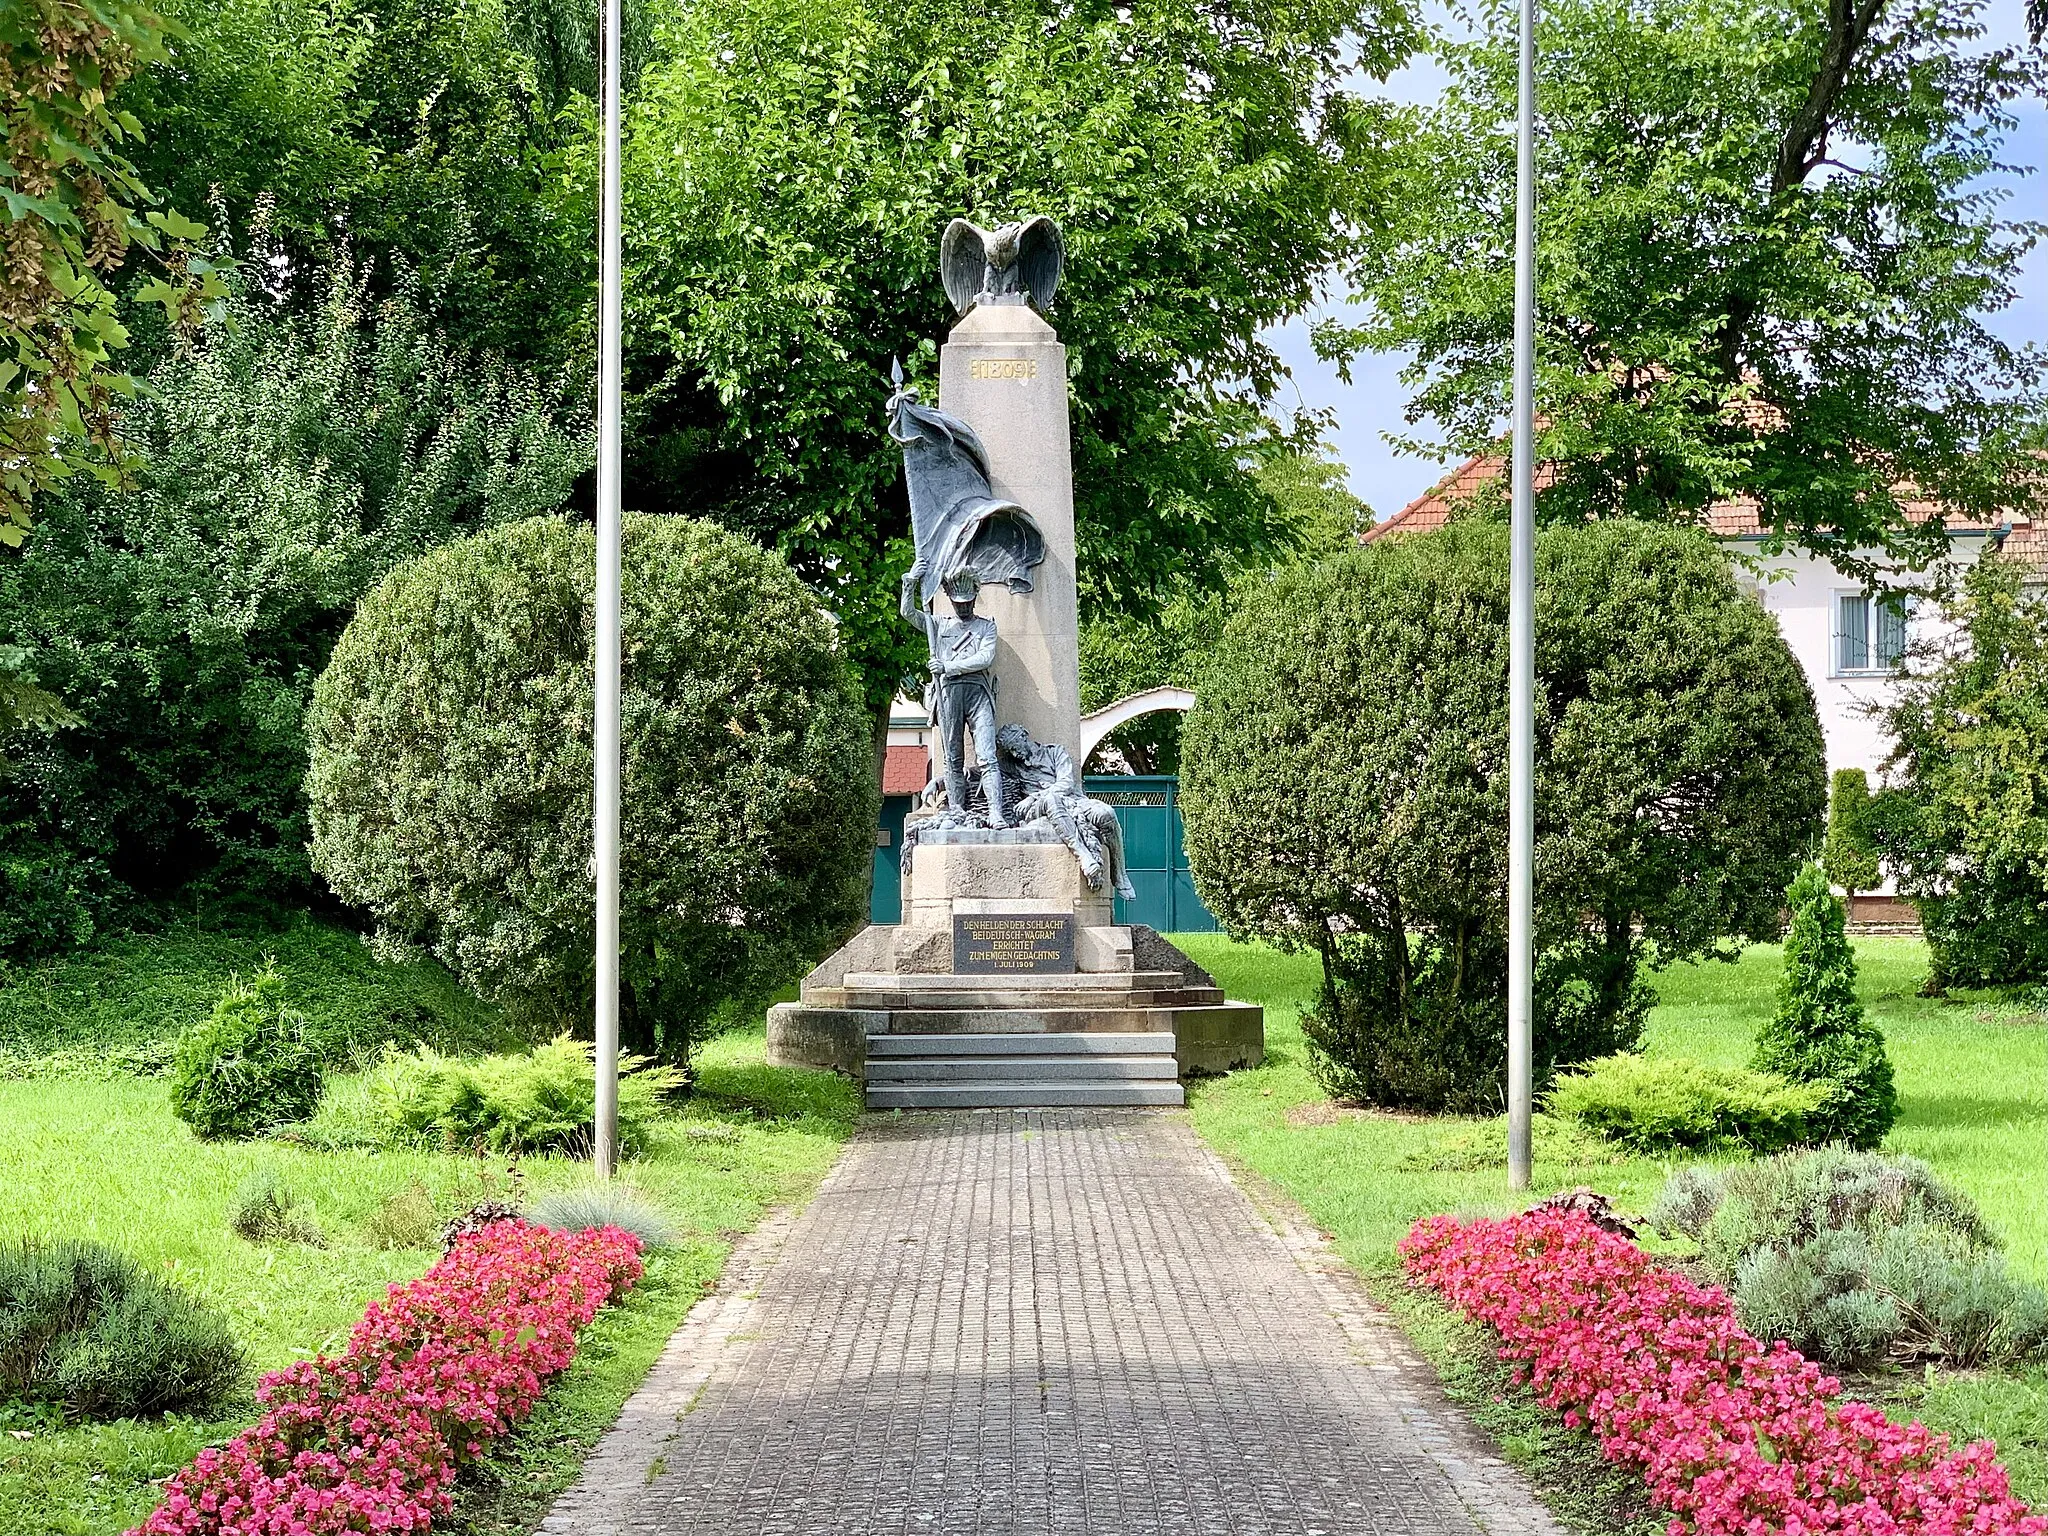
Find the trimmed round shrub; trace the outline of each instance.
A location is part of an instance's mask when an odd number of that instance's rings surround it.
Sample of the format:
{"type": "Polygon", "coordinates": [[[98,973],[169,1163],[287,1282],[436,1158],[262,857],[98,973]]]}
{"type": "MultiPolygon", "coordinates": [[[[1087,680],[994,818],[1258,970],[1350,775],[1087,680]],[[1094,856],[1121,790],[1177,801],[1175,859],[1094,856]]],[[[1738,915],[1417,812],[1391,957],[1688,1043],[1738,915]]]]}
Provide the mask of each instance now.
{"type": "Polygon", "coordinates": [[[1734,1146],[1765,1153],[1779,1151],[1807,1140],[1808,1119],[1827,1096],[1824,1089],[1741,1068],[1720,1068],[1689,1060],[1622,1054],[1594,1060],[1582,1069],[1559,1077],[1548,1098],[1549,1113],[1584,1127],[1633,1152],[1647,1155],[1734,1146]]]}
{"type": "Polygon", "coordinates": [[[115,1250],[89,1241],[0,1244],[0,1397],[55,1403],[86,1419],[106,1420],[214,1408],[241,1384],[245,1357],[225,1322],[214,1310],[115,1250]]]}
{"type": "Polygon", "coordinates": [[[1897,1116],[1896,1088],[1881,1029],[1869,1020],[1855,996],[1856,964],[1845,933],[1843,908],[1819,866],[1808,864],[1787,892],[1792,914],[1776,1011],[1759,1030],[1753,1061],[1755,1068],[1823,1089],[1824,1097],[1809,1117],[1810,1139],[1870,1150],[1881,1142],[1897,1116]]]}
{"type": "MultiPolygon", "coordinates": [[[[478,993],[564,1026],[589,1019],[593,989],[592,767],[594,534],[586,527],[543,517],[453,543],[395,570],[364,599],[313,691],[309,785],[315,865],[344,900],[369,910],[384,947],[426,947],[478,993]]],[[[863,919],[877,800],[870,722],[828,617],[781,559],[707,522],[629,515],[623,529],[622,1039],[629,1049],[678,1061],[722,1002],[761,998],[793,977],[863,919]]]]}
{"type": "Polygon", "coordinates": [[[322,1078],[320,1057],[303,1016],[288,1005],[284,980],[270,964],[246,984],[234,977],[208,1017],[180,1033],[171,1065],[169,1098],[172,1112],[202,1138],[250,1138],[278,1125],[300,1120],[312,1113],[320,1097],[322,1078]]]}
{"type": "MultiPolygon", "coordinates": [[[[1280,570],[1242,590],[1184,727],[1180,794],[1189,860],[1202,898],[1233,935],[1320,953],[1325,984],[1304,1021],[1315,1071],[1337,1097],[1428,1110],[1499,1111],[1505,1075],[1507,820],[1507,528],[1469,521],[1423,536],[1377,542],[1313,566],[1280,570]]],[[[1538,546],[1536,1073],[1632,1047],[1653,999],[1643,969],[1705,954],[1728,938],[1776,938],[1784,886],[1819,833],[1825,794],[1823,744],[1810,689],[1770,615],[1737,585],[1724,552],[1700,532],[1615,522],[1545,532],[1538,546]]]]}

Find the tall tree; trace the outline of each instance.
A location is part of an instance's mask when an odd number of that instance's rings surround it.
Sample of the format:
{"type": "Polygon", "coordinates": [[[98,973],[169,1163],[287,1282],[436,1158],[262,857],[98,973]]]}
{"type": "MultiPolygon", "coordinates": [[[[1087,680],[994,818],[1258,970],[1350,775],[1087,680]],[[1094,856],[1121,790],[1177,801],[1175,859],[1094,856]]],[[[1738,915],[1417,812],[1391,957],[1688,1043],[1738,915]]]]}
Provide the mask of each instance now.
{"type": "Polygon", "coordinates": [[[538,0],[156,0],[174,26],[164,65],[135,80],[127,99],[148,137],[136,153],[141,172],[179,207],[220,209],[223,238],[242,252],[263,244],[272,259],[266,279],[303,313],[316,313],[326,298],[326,271],[339,254],[366,266],[379,293],[388,293],[411,272],[433,319],[457,341],[552,364],[594,349],[594,210],[587,187],[565,177],[561,146],[587,130],[594,36],[578,9],[538,0]]]}
{"type": "Polygon", "coordinates": [[[878,706],[915,659],[894,607],[895,577],[909,558],[898,452],[882,431],[890,358],[900,354],[929,400],[937,350],[953,318],[936,274],[937,238],[955,214],[992,225],[1025,213],[1047,213],[1062,225],[1070,260],[1053,318],[1068,346],[1084,606],[1096,611],[1289,543],[1289,528],[1251,470],[1283,368],[1261,333],[1314,300],[1321,274],[1350,241],[1389,111],[1345,91],[1348,73],[1382,74],[1406,54],[1412,31],[1404,0],[1091,0],[970,7],[953,0],[695,0],[668,25],[630,114],[627,177],[629,407],[636,443],[627,495],[640,508],[703,511],[782,549],[833,605],[878,706]]]}
{"type": "MultiPolygon", "coordinates": [[[[117,479],[125,459],[116,428],[116,404],[136,388],[118,360],[130,340],[105,279],[137,247],[156,256],[137,297],[160,303],[175,327],[196,327],[205,302],[220,295],[218,275],[192,246],[205,229],[176,214],[150,208],[155,198],[129,158],[142,130],[132,113],[114,108],[112,97],[139,69],[164,55],[165,20],[152,8],[126,0],[22,0],[0,10],[0,328],[0,550],[19,548],[28,535],[34,498],[80,468],[117,479]]],[[[0,731],[27,717],[24,692],[0,690],[0,731]]]]}
{"type": "MultiPolygon", "coordinates": [[[[2040,494],[2020,436],[2047,404],[2041,351],[2002,342],[1984,318],[2012,301],[2021,263],[2044,226],[2010,216],[1979,178],[1994,167],[2015,99],[2042,90],[2048,69],[2038,51],[1987,47],[1976,0],[1556,0],[1545,5],[1539,51],[1539,455],[1557,468],[1538,505],[1549,520],[1618,515],[1694,520],[1717,498],[1753,497],[1776,538],[1843,560],[1872,545],[1918,560],[1940,552],[1939,523],[1912,515],[1916,492],[1970,517],[1994,517],[2040,494]]],[[[1512,7],[1486,0],[1478,39],[1442,47],[1450,80],[1439,104],[1416,115],[1387,219],[1368,227],[1351,266],[1371,319],[1320,334],[1328,352],[1412,348],[1410,422],[1436,422],[1441,445],[1471,452],[1496,442],[1509,384],[1515,63],[1512,7]]]]}

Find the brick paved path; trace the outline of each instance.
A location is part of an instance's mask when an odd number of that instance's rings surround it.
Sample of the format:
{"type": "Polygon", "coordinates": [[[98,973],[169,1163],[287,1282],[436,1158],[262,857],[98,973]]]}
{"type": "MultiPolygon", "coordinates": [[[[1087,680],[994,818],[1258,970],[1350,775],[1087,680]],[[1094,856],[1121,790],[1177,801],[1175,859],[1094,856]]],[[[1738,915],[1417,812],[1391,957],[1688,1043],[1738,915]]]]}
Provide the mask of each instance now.
{"type": "Polygon", "coordinates": [[[1525,1488],[1442,1399],[1432,1374],[1308,1231],[1258,1210],[1174,1111],[1070,1110],[918,1113],[864,1128],[807,1211],[748,1238],[545,1526],[546,1536],[865,1536],[869,1533],[1103,1533],[1107,1536],[1386,1533],[1556,1532],[1525,1488]]]}

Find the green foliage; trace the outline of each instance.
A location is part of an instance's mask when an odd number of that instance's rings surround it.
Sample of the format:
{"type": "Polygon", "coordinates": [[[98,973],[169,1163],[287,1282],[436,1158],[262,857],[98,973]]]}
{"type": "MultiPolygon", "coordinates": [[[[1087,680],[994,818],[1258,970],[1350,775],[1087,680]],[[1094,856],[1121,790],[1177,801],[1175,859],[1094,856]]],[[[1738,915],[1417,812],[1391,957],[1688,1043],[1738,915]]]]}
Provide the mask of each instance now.
{"type": "MultiPolygon", "coordinates": [[[[1079,670],[1083,711],[1100,709],[1134,693],[1161,686],[1193,687],[1204,661],[1220,635],[1228,605],[1223,594],[1203,591],[1183,582],[1163,601],[1109,612],[1082,625],[1079,638],[1079,670]]],[[[1135,773],[1177,773],[1179,766],[1182,719],[1178,712],[1164,711],[1142,716],[1110,733],[1106,739],[1135,773]]]]}
{"type": "Polygon", "coordinates": [[[896,580],[909,556],[899,454],[879,428],[893,355],[932,400],[937,347],[952,322],[934,261],[939,233],[956,214],[993,226],[1028,212],[1052,216],[1064,232],[1069,260],[1054,319],[1068,349],[1080,575],[1091,612],[1154,595],[1184,571],[1212,586],[1236,560],[1278,552],[1290,533],[1249,465],[1277,443],[1264,413],[1285,380],[1267,327],[1310,306],[1362,215],[1360,169],[1373,159],[1389,109],[1348,91],[1353,69],[1381,77],[1407,54],[1414,28],[1401,0],[1285,0],[1223,19],[1188,0],[1077,8],[1036,0],[989,8],[932,0],[878,7],[858,0],[704,0],[673,12],[627,116],[627,367],[639,440],[629,455],[629,505],[710,515],[781,550],[830,603],[876,707],[922,658],[896,614],[896,580]]]}
{"type": "Polygon", "coordinates": [[[430,957],[380,962],[356,933],[304,918],[281,930],[223,934],[182,928],[164,934],[123,936],[87,953],[0,970],[0,1078],[149,1076],[167,1069],[177,1036],[205,1019],[233,977],[273,963],[284,977],[324,1061],[339,1065],[377,1057],[387,1042],[424,1042],[454,1053],[524,1048],[534,1038],[509,1026],[499,1010],[470,996],[430,957]]]}
{"type": "Polygon", "coordinates": [[[215,1407],[239,1387],[245,1358],[219,1314],[120,1253],[94,1242],[11,1242],[0,1246],[0,1397],[59,1404],[80,1417],[105,1420],[215,1407]]]}
{"type": "MultiPolygon", "coordinates": [[[[343,899],[369,909],[390,943],[426,946],[476,991],[562,1025],[589,1016],[592,983],[591,782],[593,534],[559,520],[537,519],[447,546],[398,570],[364,600],[316,687],[309,721],[314,862],[343,899]]],[[[704,522],[632,515],[624,526],[623,1037],[629,1049],[679,1060],[721,1002],[760,997],[793,978],[862,919],[877,807],[868,720],[827,616],[779,558],[704,522]]]]}
{"type": "Polygon", "coordinates": [[[2048,601],[2024,585],[2024,571],[2004,559],[1985,559],[1974,565],[1950,614],[1953,637],[1900,680],[1885,722],[1897,747],[1888,765],[1896,789],[1880,796],[1875,806],[1876,837],[1904,892],[1916,900],[1934,957],[1930,988],[2048,982],[2048,601]]]}
{"type": "Polygon", "coordinates": [[[218,268],[194,248],[206,230],[174,212],[141,210],[156,200],[127,156],[141,136],[141,123],[111,100],[145,65],[165,59],[166,21],[151,6],[132,0],[19,0],[0,13],[0,254],[0,551],[21,548],[30,529],[30,502],[82,468],[115,482],[127,457],[117,432],[117,402],[136,390],[115,359],[130,343],[105,280],[134,248],[155,256],[158,272],[136,290],[138,301],[159,303],[172,327],[189,332],[206,302],[223,293],[218,268]]]}
{"type": "MultiPolygon", "coordinates": [[[[1337,1096],[1413,1107],[1497,1109],[1505,1060],[1506,585],[1506,529],[1466,523],[1426,537],[1386,542],[1243,584],[1186,726],[1181,792],[1190,861],[1204,900],[1233,933],[1315,951],[1323,961],[1324,991],[1305,1027],[1326,1086],[1337,1096]]],[[[1620,523],[1546,533],[1538,553],[1537,1073],[1631,1046],[1652,998],[1639,970],[1712,951],[1724,936],[1773,936],[1782,887],[1817,828],[1823,798],[1822,745],[1810,691],[1770,617],[1738,590],[1723,554],[1699,534],[1620,523]]]]}
{"type": "Polygon", "coordinates": [[[315,316],[294,316],[260,295],[241,291],[196,351],[166,359],[149,375],[153,393],[124,416],[123,432],[149,459],[129,492],[76,481],[43,504],[41,532],[24,559],[0,565],[0,642],[24,648],[41,682],[84,720],[56,737],[16,736],[16,771],[0,785],[1,955],[43,954],[163,904],[244,912],[312,895],[304,794],[305,710],[312,682],[360,595],[397,562],[462,532],[557,508],[589,459],[579,426],[561,426],[539,384],[521,369],[449,344],[428,328],[410,280],[382,302],[370,298],[362,269],[338,265],[326,274],[325,304],[315,316]]]}
{"type": "Polygon", "coordinates": [[[1650,1213],[1653,1222],[1699,1241],[1706,1261],[1717,1275],[1728,1276],[1753,1253],[1765,1249],[1789,1250],[1832,1230],[1875,1232],[1906,1226],[1940,1229],[1977,1248],[1996,1248],[1997,1238],[1968,1197],[1950,1187],[1921,1159],[1829,1147],[1718,1168],[1695,1167],[1681,1170],[1666,1183],[1650,1213]]]}
{"type": "Polygon", "coordinates": [[[1824,1086],[1827,1096],[1808,1118],[1812,1137],[1867,1150],[1879,1145],[1897,1117],[1897,1095],[1882,1031],[1869,1021],[1855,995],[1855,958],[1845,936],[1843,909],[1818,865],[1808,863],[1787,890],[1791,918],[1777,1009],[1758,1034],[1753,1066],[1797,1082],[1824,1086]]]}
{"type": "Polygon", "coordinates": [[[1323,454],[1286,450],[1268,455],[1258,463],[1255,473],[1259,487],[1272,497],[1293,536],[1294,552],[1298,558],[1316,559],[1344,552],[1356,544],[1362,532],[1374,522],[1374,510],[1350,491],[1346,466],[1323,454]]]}
{"type": "Polygon", "coordinates": [[[124,96],[149,135],[134,153],[144,176],[180,207],[220,209],[223,235],[238,252],[273,243],[281,259],[261,264],[264,277],[293,312],[314,313],[325,299],[320,274],[344,250],[374,270],[381,293],[393,292],[403,268],[420,271],[433,323],[462,342],[552,364],[591,347],[581,336],[592,306],[594,190],[564,176],[557,145],[590,123],[590,104],[568,98],[556,83],[564,49],[588,43],[596,19],[542,0],[449,4],[442,0],[160,0],[160,9],[183,30],[175,68],[146,72],[124,96]]]}
{"type": "MultiPolygon", "coordinates": [[[[503,1153],[561,1152],[587,1158],[596,1116],[593,1046],[564,1034],[522,1056],[450,1058],[423,1046],[406,1053],[394,1049],[369,1076],[368,1092],[388,1145],[438,1145],[457,1151],[481,1148],[503,1153]]],[[[629,1055],[621,1057],[618,1118],[621,1151],[630,1156],[643,1148],[664,1096],[684,1085],[682,1072],[629,1055]]]]}
{"type": "MultiPolygon", "coordinates": [[[[1228,596],[1184,578],[1171,582],[1157,598],[1107,608],[1083,625],[1078,639],[1082,710],[1097,710],[1140,691],[1163,686],[1194,687],[1201,669],[1220,635],[1229,604],[1228,596]]],[[[1343,465],[1320,455],[1290,451],[1268,455],[1256,468],[1257,485],[1272,497],[1291,533],[1297,558],[1313,559],[1342,552],[1356,544],[1359,530],[1371,522],[1371,510],[1348,490],[1343,465]]],[[[1181,715],[1162,710],[1123,725],[1105,738],[1135,774],[1176,774],[1179,768],[1181,715]]],[[[1256,580],[1263,564],[1235,573],[1235,581],[1256,580]]]]}
{"type": "Polygon", "coordinates": [[[1578,1124],[1640,1154],[1655,1154],[1736,1146],[1763,1153],[1775,1152],[1805,1141],[1808,1119],[1827,1097],[1827,1089],[1739,1068],[1719,1068],[1680,1058],[1648,1057],[1622,1054],[1591,1061],[1581,1070],[1558,1079],[1547,1100],[1550,1114],[1578,1124]]]}
{"type": "Polygon", "coordinates": [[[1870,828],[1870,798],[1867,775],[1862,768],[1837,769],[1832,775],[1827,828],[1821,863],[1829,880],[1852,894],[1875,887],[1883,877],[1870,828]]]}
{"type": "Polygon", "coordinates": [[[1981,1250],[1938,1228],[1907,1226],[1880,1231],[1834,1230],[1789,1250],[1761,1249],[1747,1258],[1733,1276],[1731,1291],[1746,1326],[1765,1339],[1782,1338],[1807,1355],[1839,1366],[1886,1358],[1933,1356],[1958,1369],[2010,1364],[2048,1351],[2048,1292],[2011,1274],[2001,1254],[1981,1250]]]}
{"type": "Polygon", "coordinates": [[[249,1138],[273,1126],[306,1118],[318,1103],[321,1087],[321,1064],[303,1016],[287,1004],[285,979],[268,963],[247,985],[234,978],[207,1019],[181,1033],[171,1068],[170,1101],[173,1112],[203,1138],[249,1138]]]}
{"type": "MultiPolygon", "coordinates": [[[[1503,1116],[1434,1139],[1429,1146],[1403,1154],[1394,1165],[1405,1171],[1457,1173],[1506,1169],[1508,1158],[1507,1122],[1503,1116]]],[[[1530,1119],[1534,1162],[1548,1169],[1593,1167],[1620,1162],[1625,1155],[1616,1144],[1570,1121],[1539,1112],[1530,1119]]]]}
{"type": "Polygon", "coordinates": [[[240,1237],[256,1243],[294,1243],[324,1248],[326,1239],[313,1217],[299,1207],[297,1197],[279,1181],[274,1171],[263,1168],[246,1179],[236,1193],[230,1211],[228,1225],[240,1237]]]}
{"type": "Polygon", "coordinates": [[[614,1227],[639,1237],[645,1250],[671,1247],[677,1239],[673,1226],[658,1208],[641,1195],[614,1182],[553,1191],[537,1200],[527,1211],[527,1219],[553,1229],[572,1232],[597,1227],[614,1227]]]}
{"type": "MultiPolygon", "coordinates": [[[[1716,499],[1751,497],[1775,537],[1852,564],[1883,546],[1914,561],[1947,553],[1942,521],[1908,514],[1909,495],[1989,523],[2039,503],[2039,481],[2024,435],[2048,406],[2037,354],[1998,338],[1985,316],[2012,303],[2040,223],[2003,216],[2008,192],[1986,190],[2018,102],[2043,90],[2048,54],[1986,44],[1985,10],[1974,0],[1895,6],[1701,0],[1562,0],[1544,8],[1537,45],[1543,252],[1537,282],[1539,515],[1549,522],[1618,516],[1697,522],[1716,499]]],[[[1517,8],[1491,0],[1473,15],[1475,37],[1438,46],[1449,84],[1390,158],[1378,217],[1367,222],[1350,273],[1368,322],[1324,327],[1324,349],[1409,351],[1410,420],[1434,419],[1448,447],[1495,452],[1510,390],[1517,8]]]]}
{"type": "Polygon", "coordinates": [[[435,1244],[442,1224],[442,1218],[431,1193],[425,1186],[415,1182],[386,1196],[362,1221],[360,1228],[363,1237],[376,1248],[388,1250],[428,1249],[435,1244]]]}
{"type": "MultiPolygon", "coordinates": [[[[28,667],[29,653],[20,646],[0,645],[0,742],[17,730],[31,729],[46,732],[80,723],[79,718],[65,707],[58,698],[39,687],[35,675],[28,667]]],[[[0,774],[4,774],[7,766],[5,758],[0,756],[0,774]]]]}
{"type": "Polygon", "coordinates": [[[2010,1273],[1997,1250],[1997,1238],[1967,1198],[1950,1189],[1920,1160],[1830,1148],[1716,1170],[1686,1169],[1670,1180],[1652,1210],[1652,1220],[1700,1242],[1703,1259],[1716,1278],[1729,1286],[1747,1328],[1834,1364],[1852,1364],[1887,1356],[1936,1355],[1956,1367],[2010,1362],[2048,1349],[2048,1292],[2010,1273]]]}

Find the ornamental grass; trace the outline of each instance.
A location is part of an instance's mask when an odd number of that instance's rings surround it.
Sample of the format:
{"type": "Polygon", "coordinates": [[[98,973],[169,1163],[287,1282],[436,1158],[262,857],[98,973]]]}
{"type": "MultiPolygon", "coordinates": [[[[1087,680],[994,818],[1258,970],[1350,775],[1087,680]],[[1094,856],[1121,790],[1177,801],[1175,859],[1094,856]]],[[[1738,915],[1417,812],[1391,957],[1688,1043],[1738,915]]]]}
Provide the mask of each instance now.
{"type": "Polygon", "coordinates": [[[1917,1422],[1899,1426],[1870,1405],[1839,1399],[1839,1382],[1780,1341],[1767,1347],[1741,1327],[1727,1295],[1658,1265],[1640,1248],[1574,1212],[1537,1209],[1513,1217],[1462,1223],[1442,1215],[1419,1221],[1399,1246],[1408,1276],[1499,1334],[1501,1355],[1570,1426],[1590,1429],[1608,1458],[1640,1469],[1656,1502],[1673,1512],[1671,1536],[1803,1536],[1837,1532],[1868,1536],[2048,1536],[2048,1521],[2012,1496],[1992,1442],[1976,1441],[1961,1449],[1917,1422]]]}
{"type": "Polygon", "coordinates": [[[392,1286],[384,1300],[372,1304],[339,1357],[299,1362],[264,1377],[257,1391],[264,1417],[223,1447],[207,1449],[170,1481],[160,1506],[131,1536],[319,1536],[423,1532],[450,1507],[455,1470],[529,1414],[547,1381],[571,1363],[579,1329],[642,1274],[639,1239],[612,1227],[565,1233],[519,1221],[500,1221],[462,1238],[418,1280],[392,1286]]]}

